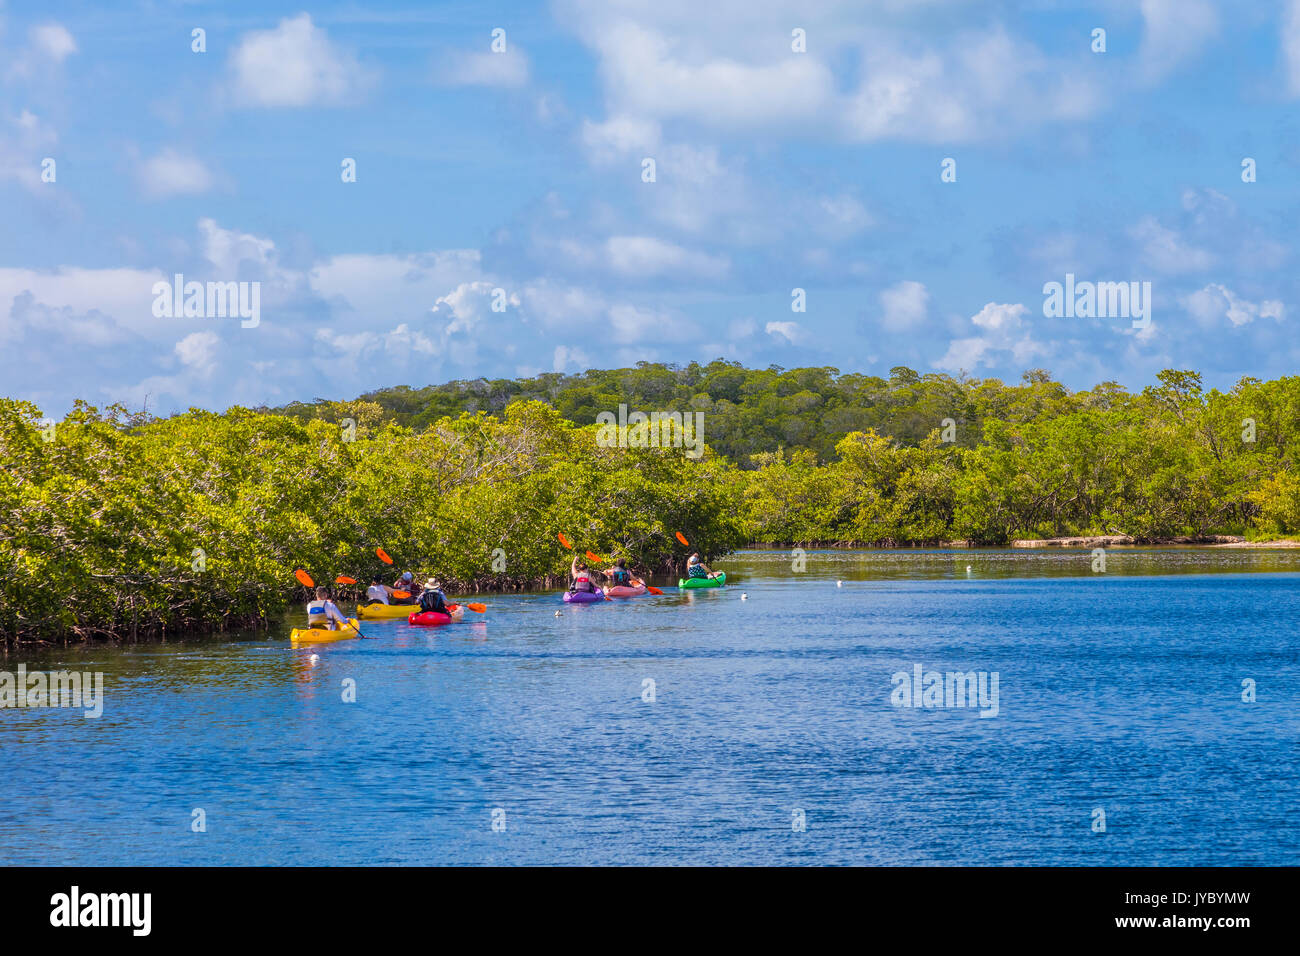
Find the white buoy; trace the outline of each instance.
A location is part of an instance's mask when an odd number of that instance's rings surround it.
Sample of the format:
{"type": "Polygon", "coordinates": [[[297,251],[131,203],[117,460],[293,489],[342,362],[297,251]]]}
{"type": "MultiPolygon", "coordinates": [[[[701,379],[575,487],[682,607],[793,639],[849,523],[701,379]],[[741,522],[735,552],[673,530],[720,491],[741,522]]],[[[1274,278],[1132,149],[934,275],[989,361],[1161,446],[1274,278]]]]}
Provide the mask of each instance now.
{"type": "Polygon", "coordinates": [[[561,611],[557,609],[554,613],[555,618],[556,617],[560,617],[561,615],[561,611]]]}
{"type": "Polygon", "coordinates": [[[747,595],[746,593],[742,593],[741,598],[741,600],[747,600],[747,595]]]}
{"type": "Polygon", "coordinates": [[[308,660],[312,663],[316,663],[319,659],[318,654],[312,654],[308,660]]]}
{"type": "Polygon", "coordinates": [[[843,584],[843,580],[839,580],[838,582],[837,580],[837,587],[841,587],[842,589],[843,584]]]}

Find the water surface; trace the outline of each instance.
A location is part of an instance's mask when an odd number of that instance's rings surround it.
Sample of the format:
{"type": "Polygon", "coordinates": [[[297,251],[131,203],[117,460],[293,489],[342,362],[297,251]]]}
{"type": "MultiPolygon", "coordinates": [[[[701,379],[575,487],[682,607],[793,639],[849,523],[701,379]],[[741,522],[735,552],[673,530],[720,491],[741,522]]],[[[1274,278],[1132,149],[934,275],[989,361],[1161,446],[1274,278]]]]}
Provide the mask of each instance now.
{"type": "Polygon", "coordinates": [[[0,710],[0,861],[10,864],[622,864],[1300,864],[1297,628],[1300,551],[1111,549],[1105,574],[1092,573],[1089,551],[809,552],[801,574],[787,552],[750,552],[720,563],[734,583],[716,591],[680,592],[588,607],[564,606],[556,594],[483,596],[490,613],[471,624],[417,630],[400,621],[364,623],[369,640],[293,649],[280,631],[173,643],[62,649],[8,655],[0,666],[103,670],[107,699],[99,720],[71,710],[0,710]],[[923,670],[997,672],[999,714],[985,719],[973,708],[904,708],[891,705],[891,674],[923,670]],[[1258,701],[1241,701],[1245,678],[1256,681],[1258,701]],[[205,812],[206,832],[191,832],[194,809],[205,812]],[[355,681],[356,703],[343,702],[344,681],[355,681]],[[1105,812],[1106,832],[1091,829],[1098,808],[1105,812]],[[806,831],[791,827],[801,809],[806,831]]]}

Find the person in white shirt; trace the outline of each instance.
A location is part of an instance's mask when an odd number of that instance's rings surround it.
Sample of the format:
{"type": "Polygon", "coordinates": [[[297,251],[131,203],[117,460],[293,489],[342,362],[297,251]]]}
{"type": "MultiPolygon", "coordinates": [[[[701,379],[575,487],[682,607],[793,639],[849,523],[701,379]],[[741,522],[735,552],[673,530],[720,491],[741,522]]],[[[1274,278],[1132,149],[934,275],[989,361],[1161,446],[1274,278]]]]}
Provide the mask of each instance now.
{"type": "Polygon", "coordinates": [[[367,598],[370,603],[390,604],[389,600],[392,589],[382,583],[382,576],[377,574],[373,577],[372,582],[367,591],[367,598]]]}

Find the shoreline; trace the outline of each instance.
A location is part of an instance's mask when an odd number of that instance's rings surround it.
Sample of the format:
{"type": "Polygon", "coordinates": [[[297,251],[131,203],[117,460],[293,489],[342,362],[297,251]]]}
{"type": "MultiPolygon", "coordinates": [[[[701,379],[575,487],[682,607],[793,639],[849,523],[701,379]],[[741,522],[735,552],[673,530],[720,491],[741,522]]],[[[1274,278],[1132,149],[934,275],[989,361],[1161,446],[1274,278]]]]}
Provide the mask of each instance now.
{"type": "Polygon", "coordinates": [[[1083,549],[1123,547],[1197,547],[1211,549],[1285,549],[1300,548],[1300,540],[1278,539],[1263,541],[1248,541],[1243,536],[1233,535],[1180,536],[1169,538],[1143,539],[1125,535],[1087,535],[1037,539],[1015,539],[1005,545],[974,545],[967,541],[940,541],[904,544],[886,544],[836,541],[750,542],[737,550],[783,550],[797,547],[830,550],[904,551],[939,549],[948,550],[1014,550],[1083,549]]]}

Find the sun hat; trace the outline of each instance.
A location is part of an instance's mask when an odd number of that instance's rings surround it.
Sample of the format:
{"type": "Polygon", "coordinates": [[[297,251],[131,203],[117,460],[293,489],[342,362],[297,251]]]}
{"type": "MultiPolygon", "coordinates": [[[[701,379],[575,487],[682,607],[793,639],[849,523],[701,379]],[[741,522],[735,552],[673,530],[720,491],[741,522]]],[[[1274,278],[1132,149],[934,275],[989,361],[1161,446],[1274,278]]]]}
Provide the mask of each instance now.
{"type": "Polygon", "coordinates": [[[435,578],[430,577],[424,584],[424,588],[430,590],[441,590],[441,583],[435,578]]]}

